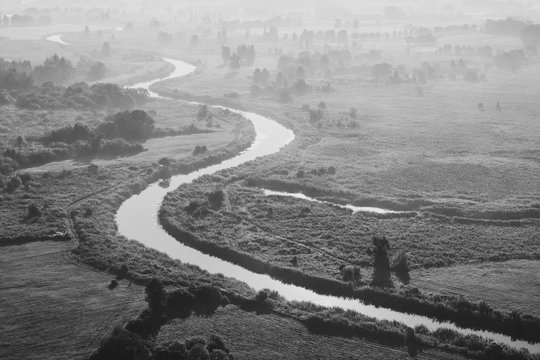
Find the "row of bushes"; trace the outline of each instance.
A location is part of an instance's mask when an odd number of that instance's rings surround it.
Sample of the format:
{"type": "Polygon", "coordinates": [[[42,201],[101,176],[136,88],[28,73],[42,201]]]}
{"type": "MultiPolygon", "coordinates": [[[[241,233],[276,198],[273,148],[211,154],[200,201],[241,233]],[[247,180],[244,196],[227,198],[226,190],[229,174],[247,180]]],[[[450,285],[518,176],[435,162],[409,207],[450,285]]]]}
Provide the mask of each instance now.
{"type": "Polygon", "coordinates": [[[138,106],[144,105],[147,101],[149,96],[147,91],[143,89],[124,89],[115,84],[103,83],[98,83],[91,86],[83,82],[79,82],[68,87],[61,86],[48,82],[39,87],[35,87],[24,93],[12,91],[10,94],[15,100],[15,105],[23,109],[33,110],[52,109],[63,109],[68,108],[78,110],[128,110],[138,106]]]}
{"type": "Polygon", "coordinates": [[[108,140],[100,139],[96,142],[80,141],[70,145],[61,145],[58,147],[52,147],[35,150],[15,149],[6,149],[3,154],[4,157],[10,158],[17,162],[19,168],[24,168],[38,166],[51,162],[64,160],[82,156],[92,156],[96,155],[109,156],[118,156],[134,154],[138,153],[144,150],[143,146],[138,143],[130,143],[123,139],[117,138],[118,139],[108,140]]]}

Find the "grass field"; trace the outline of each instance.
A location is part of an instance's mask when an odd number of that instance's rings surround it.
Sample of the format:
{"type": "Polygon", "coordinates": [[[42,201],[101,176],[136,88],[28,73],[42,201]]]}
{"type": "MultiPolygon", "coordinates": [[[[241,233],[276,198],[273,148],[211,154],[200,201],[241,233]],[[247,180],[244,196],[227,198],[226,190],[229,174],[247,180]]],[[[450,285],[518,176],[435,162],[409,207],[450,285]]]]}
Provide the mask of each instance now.
{"type": "Polygon", "coordinates": [[[0,253],[0,262],[2,270],[2,279],[0,305],[0,314],[3,320],[0,326],[0,358],[5,359],[85,359],[97,348],[102,338],[112,331],[115,326],[122,326],[129,320],[137,316],[146,306],[143,288],[124,280],[113,291],[107,288],[113,277],[83,266],[71,259],[69,255],[69,244],[59,242],[45,241],[11,246],[2,246],[0,253]]]}
{"type": "MultiPolygon", "coordinates": [[[[455,264],[513,259],[539,259],[538,233],[540,173],[540,124],[537,120],[540,109],[536,96],[540,88],[533,79],[539,75],[540,68],[537,62],[517,72],[499,71],[486,59],[466,58],[467,62],[485,73],[487,80],[476,84],[442,78],[422,85],[424,96],[416,96],[416,84],[378,85],[371,81],[370,63],[363,60],[353,60],[353,64],[366,69],[356,75],[336,75],[331,79],[336,90],[330,94],[314,93],[295,97],[291,103],[283,104],[271,98],[250,96],[251,76],[256,67],[268,67],[272,79],[276,73],[277,58],[262,46],[258,47],[255,66],[241,69],[233,76],[219,56],[219,44],[209,43],[190,51],[190,56],[204,58],[204,65],[198,75],[163,82],[159,87],[220,98],[230,90],[240,94],[235,101],[239,107],[268,115],[295,129],[296,141],[275,155],[224,173],[222,179],[216,177],[179,189],[163,203],[172,222],[206,240],[230,247],[276,265],[290,267],[294,255],[302,271],[331,278],[340,278],[339,266],[348,263],[361,265],[365,279],[371,275],[370,258],[366,252],[374,234],[386,235],[390,240],[393,254],[405,249],[414,267],[442,267],[455,264]],[[422,216],[384,218],[350,213],[325,205],[296,200],[263,197],[260,191],[231,183],[231,179],[259,178],[258,182],[280,191],[284,188],[304,189],[317,198],[362,206],[376,206],[399,210],[421,211],[422,216]],[[183,209],[191,200],[204,201],[207,192],[217,187],[226,189],[225,207],[198,218],[187,217],[183,209]],[[326,105],[320,127],[310,125],[308,114],[300,108],[305,104],[315,109],[322,100],[326,105]],[[336,167],[336,174],[312,175],[311,170],[336,167]],[[352,127],[348,112],[351,107],[357,108],[356,127],[352,127]],[[300,169],[307,174],[301,178],[295,176],[300,169]],[[479,112],[477,103],[483,103],[485,110],[479,112]],[[495,110],[498,101],[503,111],[495,110]]],[[[494,41],[490,36],[445,36],[445,43],[479,46],[493,43],[494,49],[507,50],[520,47],[519,42],[505,38],[494,41]]],[[[412,67],[429,60],[447,67],[452,57],[419,53],[408,57],[392,54],[380,60],[412,67]]],[[[523,295],[522,309],[531,309],[535,299],[523,295]]],[[[295,54],[299,51],[281,43],[285,54],[295,54]]],[[[307,82],[316,86],[322,78],[308,78],[307,82]]],[[[491,301],[504,289],[485,297],[491,301]]],[[[229,42],[233,46],[245,40],[237,38],[229,42]]],[[[438,293],[436,284],[428,290],[438,293]]],[[[533,284],[532,292],[539,288],[533,284]]]]}
{"type": "Polygon", "coordinates": [[[485,300],[497,307],[508,311],[517,310],[523,313],[540,316],[540,261],[514,260],[500,263],[487,262],[478,264],[451,266],[446,268],[412,271],[412,284],[423,290],[460,296],[461,295],[474,299],[485,300]]]}
{"type": "MultiPolygon", "coordinates": [[[[397,349],[385,347],[358,339],[349,339],[312,334],[300,322],[271,314],[265,314],[259,315],[241,310],[234,306],[230,305],[226,307],[218,309],[212,317],[201,317],[193,316],[184,320],[174,320],[162,327],[157,339],[158,344],[180,340],[192,336],[206,336],[211,333],[222,337],[236,359],[330,359],[409,359],[406,349],[397,349]]],[[[419,359],[453,359],[458,358],[438,352],[430,351],[419,355],[419,359]]]]}
{"type": "MultiPolygon", "coordinates": [[[[540,208],[540,147],[540,124],[536,120],[540,107],[535,95],[540,89],[534,79],[540,70],[537,64],[516,73],[502,73],[486,66],[487,82],[476,84],[440,80],[423,85],[424,97],[416,97],[415,84],[376,85],[368,79],[370,64],[360,60],[354,65],[365,66],[361,76],[336,76],[333,80],[336,90],[330,94],[314,93],[298,97],[288,104],[280,104],[273,99],[248,95],[254,67],[267,67],[275,77],[277,56],[263,45],[257,48],[256,66],[243,68],[235,75],[221,63],[219,41],[209,39],[197,47],[189,47],[190,32],[176,35],[173,44],[157,44],[156,31],[147,29],[83,38],[82,29],[67,35],[63,39],[77,46],[64,46],[38,40],[0,40],[0,44],[14,57],[40,61],[56,52],[75,61],[82,55],[96,57],[103,41],[110,40],[114,54],[104,62],[111,71],[108,78],[123,85],[167,72],[163,62],[153,57],[156,53],[200,64],[197,74],[159,84],[155,87],[221,98],[229,91],[239,92],[238,107],[270,116],[294,128],[297,140],[279,153],[179,189],[164,204],[171,221],[208,241],[218,242],[280,266],[290,267],[293,256],[297,256],[300,271],[340,280],[339,265],[360,264],[365,282],[371,275],[371,260],[366,251],[374,234],[386,235],[391,241],[392,254],[405,249],[414,267],[461,265],[413,272],[413,284],[429,292],[455,294],[488,301],[494,306],[531,313],[536,301],[533,295],[540,283],[523,280],[535,273],[537,262],[510,262],[503,266],[465,263],[512,258],[539,258],[537,219],[517,224],[463,224],[456,218],[507,220],[537,214],[540,208]],[[242,181],[253,177],[274,184],[310,189],[317,196],[332,200],[419,210],[429,215],[406,218],[380,218],[291,199],[267,197],[242,181]],[[224,208],[197,219],[188,217],[183,209],[192,200],[204,201],[208,191],[223,186],[226,195],[224,208]],[[327,103],[320,128],[310,124],[303,103],[315,108],[320,101],[327,103]],[[347,113],[352,106],[358,109],[357,127],[353,129],[347,113]],[[336,166],[337,174],[313,175],[309,171],[336,166]],[[482,282],[493,284],[491,292],[482,291],[482,282]],[[495,102],[501,101],[503,112],[495,112],[495,102]],[[478,102],[483,102],[487,110],[478,112],[478,102]],[[304,170],[308,176],[297,178],[297,170],[304,170]],[[21,45],[30,49],[26,54],[16,49],[21,45]],[[478,276],[466,276],[473,268],[478,276]]],[[[153,139],[144,144],[148,150],[133,157],[110,159],[92,159],[101,166],[98,174],[88,175],[86,159],[50,164],[40,170],[53,172],[53,178],[36,177],[38,186],[2,196],[2,240],[25,236],[36,239],[45,232],[67,230],[66,208],[79,199],[70,216],[80,241],[74,255],[79,261],[113,273],[124,263],[140,282],[156,275],[169,285],[210,284],[252,296],[244,284],[181,263],[117,235],[113,216],[122,201],[156,178],[159,169],[154,161],[166,156],[180,161],[176,165],[185,170],[206,165],[202,158],[189,157],[195,145],[208,145],[211,154],[230,157],[249,144],[239,136],[245,123],[229,118],[217,119],[210,134],[153,139]],[[42,219],[26,221],[28,205],[33,202],[49,206],[42,219]],[[73,173],[55,173],[68,167],[73,173]]],[[[59,353],[83,357],[97,347],[97,340],[144,309],[141,289],[123,282],[115,291],[105,288],[112,277],[83,268],[66,254],[67,244],[39,242],[6,246],[0,257],[7,281],[6,314],[1,357],[55,356],[59,353]],[[20,326],[26,328],[28,342],[19,342],[20,326]],[[57,347],[61,338],[70,338],[62,350],[57,347]],[[44,264],[38,274],[29,263],[44,264]]],[[[256,315],[228,306],[209,318],[195,317],[174,321],[163,328],[157,342],[167,342],[199,334],[218,333],[238,358],[407,358],[406,351],[385,348],[358,340],[312,335],[300,323],[273,315],[256,315]]],[[[73,123],[76,115],[68,112],[25,114],[6,108],[1,129],[5,144],[15,139],[10,130],[17,126],[30,137],[55,127],[73,123]]],[[[176,128],[195,123],[196,107],[157,99],[146,104],[145,110],[156,110],[156,126],[176,128]]],[[[492,39],[473,37],[444,39],[476,46],[492,39]]],[[[416,54],[403,61],[408,65],[435,59],[416,54]]],[[[449,358],[446,354],[426,353],[421,358],[449,358]]],[[[83,114],[83,122],[97,121],[89,114],[83,114]]],[[[250,41],[235,37],[231,45],[250,41]]],[[[500,49],[515,46],[500,40],[500,49]]],[[[283,51],[298,51],[286,44],[283,51]]],[[[322,78],[307,79],[316,85],[322,78]]]]}

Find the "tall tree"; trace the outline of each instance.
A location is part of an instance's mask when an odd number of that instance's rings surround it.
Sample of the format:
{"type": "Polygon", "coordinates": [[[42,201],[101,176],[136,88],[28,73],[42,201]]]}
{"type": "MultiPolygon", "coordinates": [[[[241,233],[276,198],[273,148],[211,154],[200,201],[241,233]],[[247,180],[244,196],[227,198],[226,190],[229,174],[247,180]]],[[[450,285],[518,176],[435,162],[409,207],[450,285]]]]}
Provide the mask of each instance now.
{"type": "Polygon", "coordinates": [[[392,287],[393,285],[391,277],[391,271],[389,255],[390,245],[388,240],[384,237],[374,236],[372,240],[374,248],[372,249],[373,259],[373,264],[374,268],[373,270],[372,285],[379,287],[392,287]]]}

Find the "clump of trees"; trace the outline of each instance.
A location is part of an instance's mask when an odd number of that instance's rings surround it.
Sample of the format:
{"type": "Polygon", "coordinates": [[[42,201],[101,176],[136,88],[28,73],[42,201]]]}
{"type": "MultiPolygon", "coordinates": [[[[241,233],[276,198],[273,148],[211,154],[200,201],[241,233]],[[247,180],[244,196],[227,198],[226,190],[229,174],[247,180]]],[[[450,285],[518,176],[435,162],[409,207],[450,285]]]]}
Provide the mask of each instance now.
{"type": "Polygon", "coordinates": [[[95,62],[90,68],[86,76],[87,80],[92,81],[97,81],[102,79],[106,76],[107,70],[107,69],[104,63],[100,62],[95,62]]]}
{"type": "Polygon", "coordinates": [[[136,106],[140,106],[145,104],[149,97],[148,92],[144,89],[124,89],[115,84],[103,83],[98,83],[91,86],[83,82],[79,82],[68,87],[64,87],[50,83],[45,83],[40,87],[28,92],[16,96],[15,105],[21,108],[30,110],[51,109],[60,109],[69,108],[79,110],[124,110],[131,109],[136,106]]]}
{"type": "Polygon", "coordinates": [[[154,119],[143,110],[135,110],[131,111],[123,111],[107,117],[103,123],[96,128],[96,132],[106,139],[122,138],[128,140],[145,140],[151,137],[154,130],[154,119]]]}
{"type": "Polygon", "coordinates": [[[147,285],[145,289],[148,308],[141,313],[137,319],[129,322],[125,328],[117,327],[109,338],[90,356],[90,360],[125,359],[158,360],[179,359],[205,359],[228,360],[233,358],[230,350],[219,336],[212,335],[207,339],[200,337],[190,337],[183,341],[175,341],[156,346],[154,339],[162,325],[169,319],[189,316],[193,310],[199,314],[211,314],[221,305],[227,305],[229,301],[218,288],[210,286],[192,287],[188,289],[178,289],[169,293],[166,292],[162,283],[159,279],[153,278],[147,285]]]}
{"type": "Polygon", "coordinates": [[[202,146],[197,145],[194,150],[193,153],[193,155],[199,155],[203,154],[207,152],[207,148],[206,145],[202,145],[202,146]]]}
{"type": "Polygon", "coordinates": [[[522,32],[529,24],[524,21],[511,18],[499,20],[495,20],[487,19],[485,25],[485,32],[489,34],[499,35],[514,36],[520,36],[522,32]]]}
{"type": "Polygon", "coordinates": [[[540,24],[536,24],[525,27],[522,31],[521,34],[521,38],[523,42],[525,45],[540,48],[540,24]]]}
{"type": "Polygon", "coordinates": [[[228,65],[231,70],[237,70],[244,66],[253,66],[256,55],[256,51],[254,45],[241,44],[237,47],[236,52],[232,52],[231,48],[223,45],[221,52],[221,56],[224,62],[224,64],[228,65]]]}
{"type": "Polygon", "coordinates": [[[59,57],[56,53],[53,56],[48,58],[44,61],[43,65],[39,65],[35,67],[31,74],[33,79],[38,83],[52,82],[57,83],[63,83],[71,79],[75,73],[75,69],[71,61],[63,57],[59,57]]]}
{"type": "Polygon", "coordinates": [[[113,156],[137,153],[144,150],[141,144],[136,142],[145,140],[152,136],[154,129],[154,120],[145,112],[141,110],[134,110],[117,113],[106,118],[105,122],[93,129],[84,124],[79,123],[54,130],[45,136],[41,140],[46,147],[38,149],[31,149],[20,147],[6,149],[0,159],[0,168],[6,175],[18,168],[38,165],[53,161],[57,161],[80,156],[91,156],[99,154],[113,156]]]}
{"type": "Polygon", "coordinates": [[[399,252],[394,258],[391,265],[389,253],[390,249],[390,244],[388,240],[385,236],[373,236],[372,241],[373,247],[367,251],[373,255],[373,272],[371,284],[372,286],[385,288],[390,288],[394,286],[391,274],[393,271],[400,281],[406,284],[410,282],[409,265],[407,254],[403,251],[399,252]]]}
{"type": "Polygon", "coordinates": [[[512,50],[514,51],[503,52],[494,58],[495,64],[499,69],[509,70],[512,71],[516,71],[525,66],[528,65],[529,61],[525,54],[524,50],[512,50]]]}

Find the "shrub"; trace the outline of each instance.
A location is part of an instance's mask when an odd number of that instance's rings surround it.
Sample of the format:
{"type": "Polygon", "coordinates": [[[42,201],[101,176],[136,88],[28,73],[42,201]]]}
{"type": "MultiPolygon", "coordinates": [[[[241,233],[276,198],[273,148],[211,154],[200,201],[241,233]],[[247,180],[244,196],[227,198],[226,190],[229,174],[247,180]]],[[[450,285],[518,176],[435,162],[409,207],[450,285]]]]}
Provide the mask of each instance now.
{"type": "Polygon", "coordinates": [[[109,289],[112,290],[118,286],[118,281],[115,279],[113,279],[108,286],[109,289]]]}
{"type": "Polygon", "coordinates": [[[150,282],[145,288],[146,298],[150,312],[154,314],[158,315],[163,313],[166,307],[167,297],[161,281],[157,278],[153,278],[150,282]]]}
{"type": "Polygon", "coordinates": [[[224,192],[220,189],[218,189],[208,194],[208,196],[207,196],[209,204],[213,207],[217,209],[221,208],[225,196],[224,192]]]}
{"type": "Polygon", "coordinates": [[[352,266],[351,265],[343,267],[342,271],[343,279],[344,281],[349,282],[355,284],[359,283],[361,281],[361,277],[360,268],[357,266],[352,266]]]}
{"type": "Polygon", "coordinates": [[[16,191],[22,184],[22,183],[21,179],[17,176],[14,176],[10,178],[6,185],[6,191],[10,193],[16,191]]]}
{"type": "Polygon", "coordinates": [[[401,250],[396,256],[393,260],[392,270],[394,271],[396,275],[404,284],[408,284],[410,281],[408,258],[405,252],[401,250]]]}
{"type": "Polygon", "coordinates": [[[42,212],[41,211],[38,207],[37,205],[32,203],[28,207],[28,217],[31,218],[41,217],[42,216],[42,212]]]}
{"type": "Polygon", "coordinates": [[[195,346],[198,345],[205,347],[206,347],[207,342],[205,341],[207,340],[202,337],[198,336],[193,336],[195,337],[191,337],[185,340],[185,344],[187,349],[190,350],[195,346]]]}
{"type": "Polygon", "coordinates": [[[120,327],[116,327],[113,331],[113,334],[101,345],[99,349],[90,356],[89,360],[127,359],[150,360],[152,358],[149,345],[143,338],[120,327]]]}
{"type": "Polygon", "coordinates": [[[133,110],[120,112],[106,118],[105,122],[96,128],[96,132],[100,134],[105,138],[110,139],[119,138],[123,138],[127,140],[145,140],[151,137],[154,130],[154,119],[143,110],[133,110]]]}
{"type": "Polygon", "coordinates": [[[207,147],[205,145],[201,146],[197,145],[194,150],[193,153],[193,155],[199,155],[205,153],[207,151],[207,147]]]}

